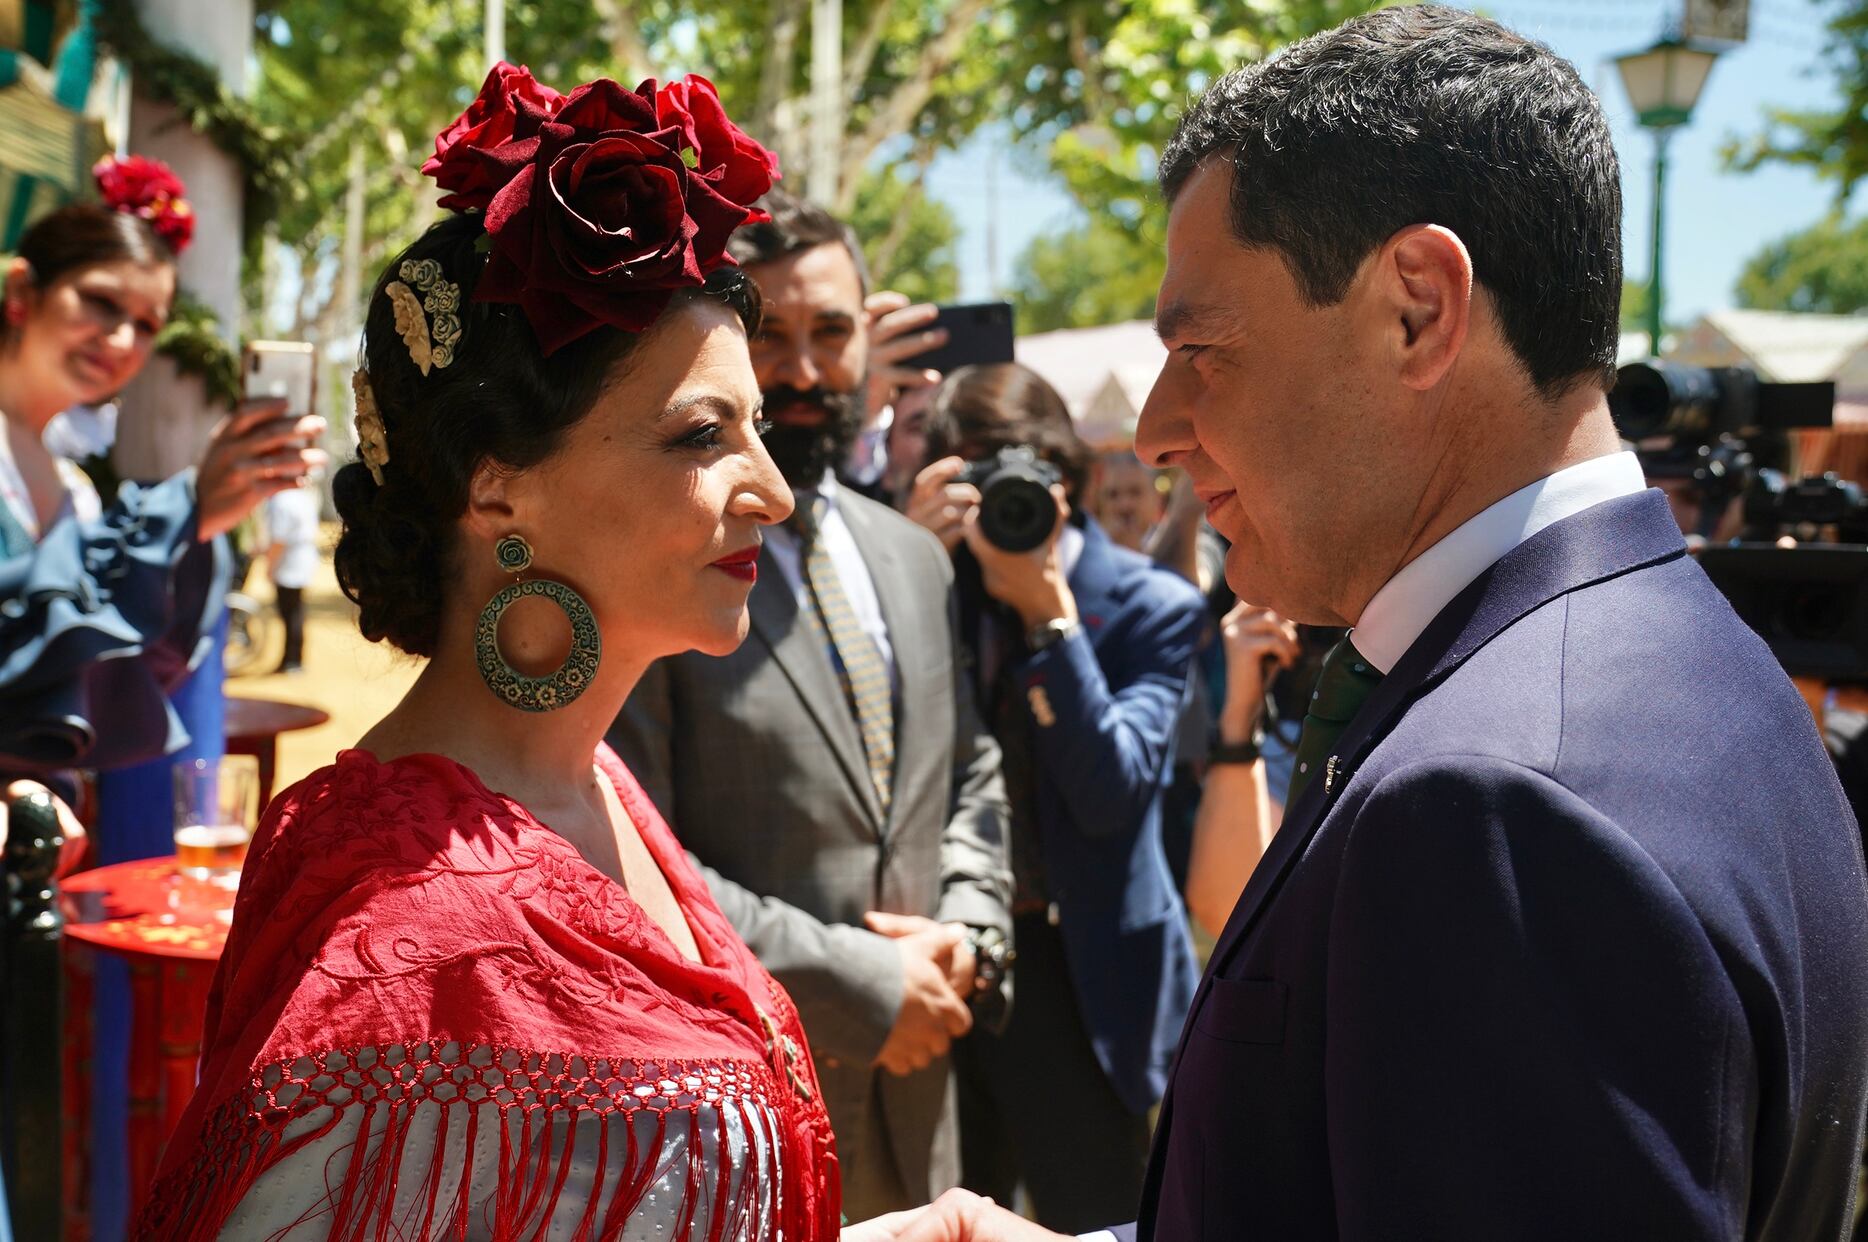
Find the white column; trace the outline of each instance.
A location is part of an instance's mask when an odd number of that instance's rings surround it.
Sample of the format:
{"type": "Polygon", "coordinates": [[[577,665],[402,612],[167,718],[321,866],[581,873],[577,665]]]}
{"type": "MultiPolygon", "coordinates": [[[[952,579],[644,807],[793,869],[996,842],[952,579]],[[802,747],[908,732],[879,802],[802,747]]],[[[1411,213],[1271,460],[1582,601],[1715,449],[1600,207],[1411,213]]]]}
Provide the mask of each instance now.
{"type": "MultiPolygon", "coordinates": [[[[243,187],[241,170],[219,148],[178,120],[172,106],[152,99],[135,83],[136,90],[130,109],[128,151],[167,162],[183,181],[196,216],[195,240],[179,261],[180,285],[216,311],[229,344],[237,347],[240,327],[243,187]]],[[[160,479],[198,460],[210,428],[225,411],[208,407],[199,378],[178,375],[166,358],[156,357],[124,392],[115,461],[124,478],[160,479]]],[[[137,15],[151,36],[214,67],[234,95],[244,96],[253,22],[252,0],[136,0],[137,15]]]]}

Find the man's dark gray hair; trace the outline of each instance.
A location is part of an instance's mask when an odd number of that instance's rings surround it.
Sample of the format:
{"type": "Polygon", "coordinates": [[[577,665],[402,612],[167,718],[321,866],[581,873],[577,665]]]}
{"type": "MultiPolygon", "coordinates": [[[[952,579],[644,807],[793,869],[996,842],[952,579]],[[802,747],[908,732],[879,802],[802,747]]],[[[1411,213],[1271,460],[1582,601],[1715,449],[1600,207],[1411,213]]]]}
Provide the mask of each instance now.
{"type": "Polygon", "coordinates": [[[1363,260],[1399,230],[1413,224],[1436,223],[1456,233],[1470,252],[1476,280],[1491,293],[1507,340],[1542,395],[1554,399],[1584,382],[1612,386],[1619,334],[1621,263],[1619,167],[1599,104],[1567,60],[1490,20],[1437,4],[1378,11],[1301,41],[1268,60],[1227,73],[1190,106],[1160,159],[1158,181],[1170,202],[1209,159],[1232,163],[1231,226],[1242,244],[1276,251],[1311,305],[1339,303],[1363,260]]]}
{"type": "Polygon", "coordinates": [[[815,203],[773,188],[755,204],[771,215],[770,221],[741,227],[729,237],[728,252],[741,265],[765,263],[824,244],[837,243],[845,247],[855,265],[861,288],[866,297],[869,287],[867,267],[859,241],[849,226],[815,203]]]}

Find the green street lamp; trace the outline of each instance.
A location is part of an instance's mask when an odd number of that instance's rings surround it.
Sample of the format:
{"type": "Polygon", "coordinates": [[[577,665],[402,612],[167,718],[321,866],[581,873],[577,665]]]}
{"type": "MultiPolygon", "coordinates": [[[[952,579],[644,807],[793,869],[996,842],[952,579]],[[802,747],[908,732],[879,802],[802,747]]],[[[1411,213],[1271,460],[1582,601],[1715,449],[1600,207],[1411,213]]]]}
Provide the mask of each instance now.
{"type": "Polygon", "coordinates": [[[1661,350],[1663,303],[1663,203],[1668,144],[1674,130],[1687,123],[1718,54],[1715,50],[1666,36],[1650,48],[1616,58],[1624,88],[1642,126],[1654,132],[1656,146],[1654,180],[1652,241],[1648,317],[1651,354],[1658,356],[1661,350]]]}

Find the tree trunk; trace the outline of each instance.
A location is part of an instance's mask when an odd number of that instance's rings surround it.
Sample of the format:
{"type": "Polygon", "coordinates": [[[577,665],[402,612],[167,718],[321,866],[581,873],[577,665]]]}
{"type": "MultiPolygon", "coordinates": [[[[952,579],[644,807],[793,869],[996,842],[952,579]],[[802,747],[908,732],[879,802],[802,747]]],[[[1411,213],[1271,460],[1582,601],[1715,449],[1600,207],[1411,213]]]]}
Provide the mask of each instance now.
{"type": "Polygon", "coordinates": [[[796,49],[808,0],[774,0],[772,7],[771,40],[762,67],[755,121],[761,135],[778,154],[782,165],[789,169],[802,169],[805,156],[804,133],[798,122],[802,112],[794,95],[796,49]]]}
{"type": "Polygon", "coordinates": [[[846,214],[852,205],[860,174],[876,150],[890,138],[906,132],[916,116],[932,97],[936,80],[952,66],[976,22],[988,7],[987,0],[959,0],[948,14],[945,27],[924,49],[918,67],[874,112],[862,134],[846,139],[841,193],[835,210],[846,214]]]}
{"type": "Polygon", "coordinates": [[[593,7],[602,25],[603,34],[614,62],[613,71],[618,80],[626,86],[656,73],[655,63],[635,23],[618,0],[592,0],[593,7]]]}

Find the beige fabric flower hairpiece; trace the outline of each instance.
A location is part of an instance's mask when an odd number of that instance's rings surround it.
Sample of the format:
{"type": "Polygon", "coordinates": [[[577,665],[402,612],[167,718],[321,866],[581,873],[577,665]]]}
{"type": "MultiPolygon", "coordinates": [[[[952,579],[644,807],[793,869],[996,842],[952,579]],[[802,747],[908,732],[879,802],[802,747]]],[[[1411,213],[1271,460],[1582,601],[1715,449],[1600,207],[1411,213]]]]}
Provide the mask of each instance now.
{"type": "Polygon", "coordinates": [[[355,427],[357,435],[359,456],[369,470],[375,483],[380,487],[384,484],[383,468],[390,460],[386,442],[386,430],[382,421],[367,374],[361,367],[352,372],[351,382],[355,401],[355,427]]]}
{"type": "Polygon", "coordinates": [[[392,302],[397,330],[410,352],[412,360],[426,377],[433,368],[445,368],[453,361],[455,346],[463,330],[459,318],[460,290],[458,285],[445,279],[439,263],[434,259],[403,260],[398,269],[400,280],[389,283],[384,289],[392,302]]]}

